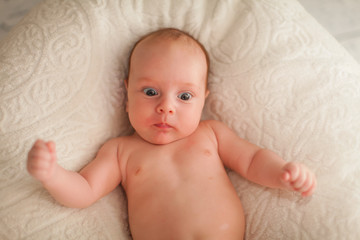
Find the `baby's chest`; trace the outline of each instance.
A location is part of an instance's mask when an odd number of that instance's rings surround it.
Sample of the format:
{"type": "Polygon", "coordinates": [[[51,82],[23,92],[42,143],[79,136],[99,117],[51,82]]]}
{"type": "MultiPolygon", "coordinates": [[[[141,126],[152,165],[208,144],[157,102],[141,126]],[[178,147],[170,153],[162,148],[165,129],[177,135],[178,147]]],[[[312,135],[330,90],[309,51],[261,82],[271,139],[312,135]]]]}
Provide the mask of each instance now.
{"type": "Polygon", "coordinates": [[[223,170],[223,166],[216,149],[211,144],[201,143],[195,143],[191,144],[181,144],[169,146],[160,146],[144,147],[136,151],[129,156],[126,172],[128,181],[134,183],[139,182],[158,183],[166,181],[171,182],[175,185],[187,179],[198,178],[203,176],[208,178],[223,170]]]}

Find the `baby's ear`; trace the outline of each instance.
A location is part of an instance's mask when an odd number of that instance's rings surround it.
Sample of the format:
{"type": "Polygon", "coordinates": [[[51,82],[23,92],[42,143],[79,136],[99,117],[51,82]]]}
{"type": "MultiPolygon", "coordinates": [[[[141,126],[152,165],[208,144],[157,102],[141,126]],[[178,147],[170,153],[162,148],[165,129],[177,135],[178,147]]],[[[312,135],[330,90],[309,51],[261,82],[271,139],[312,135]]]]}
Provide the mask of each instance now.
{"type": "MultiPolygon", "coordinates": [[[[128,88],[128,79],[124,79],[124,84],[127,91],[128,88]]],[[[126,99],[125,107],[125,111],[128,112],[128,99],[126,99]]]]}
{"type": "Polygon", "coordinates": [[[124,79],[124,84],[126,89],[128,89],[128,79],[124,79]]]}
{"type": "Polygon", "coordinates": [[[205,100],[207,98],[210,93],[211,92],[207,89],[205,93],[205,100]]]}

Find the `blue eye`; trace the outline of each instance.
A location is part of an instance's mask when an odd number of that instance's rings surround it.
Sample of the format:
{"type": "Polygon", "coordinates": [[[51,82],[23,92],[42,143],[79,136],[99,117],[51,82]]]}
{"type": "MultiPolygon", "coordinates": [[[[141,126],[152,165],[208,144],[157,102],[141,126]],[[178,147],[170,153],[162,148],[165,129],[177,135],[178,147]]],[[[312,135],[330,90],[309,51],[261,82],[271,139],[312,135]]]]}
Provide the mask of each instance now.
{"type": "Polygon", "coordinates": [[[146,88],[142,91],[148,96],[154,96],[158,95],[158,93],[155,89],[151,88],[146,88]]]}
{"type": "Polygon", "coordinates": [[[192,98],[192,94],[188,92],[185,92],[180,94],[179,93],[178,98],[184,101],[187,101],[191,99],[192,98]]]}

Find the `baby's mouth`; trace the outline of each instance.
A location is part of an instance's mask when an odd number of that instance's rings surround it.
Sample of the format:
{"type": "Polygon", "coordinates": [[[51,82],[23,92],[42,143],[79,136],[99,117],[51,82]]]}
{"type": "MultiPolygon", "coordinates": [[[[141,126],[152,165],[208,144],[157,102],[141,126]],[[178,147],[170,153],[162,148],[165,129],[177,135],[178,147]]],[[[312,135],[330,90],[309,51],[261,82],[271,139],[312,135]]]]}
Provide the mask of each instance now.
{"type": "Polygon", "coordinates": [[[172,126],[166,123],[160,123],[156,124],[153,124],[158,128],[163,129],[167,129],[172,128],[172,126]]]}

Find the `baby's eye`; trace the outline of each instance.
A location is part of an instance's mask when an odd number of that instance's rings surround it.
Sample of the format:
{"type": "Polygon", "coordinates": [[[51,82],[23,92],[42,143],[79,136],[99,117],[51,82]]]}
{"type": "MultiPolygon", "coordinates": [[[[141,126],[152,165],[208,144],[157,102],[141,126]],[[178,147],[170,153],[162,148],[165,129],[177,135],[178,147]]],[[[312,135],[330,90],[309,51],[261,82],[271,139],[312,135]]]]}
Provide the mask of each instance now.
{"type": "Polygon", "coordinates": [[[142,91],[148,96],[154,96],[158,95],[158,93],[155,89],[151,88],[146,88],[142,91]]]}
{"type": "Polygon", "coordinates": [[[185,92],[180,94],[179,93],[178,98],[184,101],[187,101],[191,99],[192,98],[192,94],[188,92],[185,92]]]}

